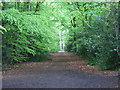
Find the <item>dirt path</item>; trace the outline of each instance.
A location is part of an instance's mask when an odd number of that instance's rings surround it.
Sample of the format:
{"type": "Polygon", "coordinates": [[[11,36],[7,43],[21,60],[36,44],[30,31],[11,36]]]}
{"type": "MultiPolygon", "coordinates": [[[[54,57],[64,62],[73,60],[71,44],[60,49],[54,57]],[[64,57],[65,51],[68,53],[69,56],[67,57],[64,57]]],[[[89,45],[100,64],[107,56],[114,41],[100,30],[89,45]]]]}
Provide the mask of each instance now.
{"type": "Polygon", "coordinates": [[[81,59],[77,56],[72,54],[73,53],[62,52],[58,52],[60,53],[55,53],[51,55],[52,59],[52,61],[43,62],[39,62],[35,63],[36,62],[31,63],[23,64],[18,68],[14,68],[10,70],[8,70],[8,68],[3,71],[3,88],[117,88],[118,86],[118,78],[116,77],[117,73],[114,71],[99,71],[91,66],[86,66],[85,61],[86,60],[81,59]]]}

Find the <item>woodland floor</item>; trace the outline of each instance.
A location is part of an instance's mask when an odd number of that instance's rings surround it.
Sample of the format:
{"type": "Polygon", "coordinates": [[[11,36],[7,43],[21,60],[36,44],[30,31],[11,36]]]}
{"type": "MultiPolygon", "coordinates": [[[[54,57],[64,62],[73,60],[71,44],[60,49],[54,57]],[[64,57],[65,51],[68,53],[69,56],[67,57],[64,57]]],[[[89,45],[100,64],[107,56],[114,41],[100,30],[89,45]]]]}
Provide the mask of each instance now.
{"type": "Polygon", "coordinates": [[[51,58],[52,56],[52,61],[40,62],[36,62],[21,64],[20,65],[18,68],[5,68],[2,74],[3,74],[3,83],[2,81],[3,88],[116,88],[118,87],[118,83],[117,72],[115,71],[101,71],[96,68],[98,67],[93,68],[93,66],[87,66],[84,59],[82,59],[79,57],[71,53],[65,52],[60,52],[50,55],[51,58]]]}

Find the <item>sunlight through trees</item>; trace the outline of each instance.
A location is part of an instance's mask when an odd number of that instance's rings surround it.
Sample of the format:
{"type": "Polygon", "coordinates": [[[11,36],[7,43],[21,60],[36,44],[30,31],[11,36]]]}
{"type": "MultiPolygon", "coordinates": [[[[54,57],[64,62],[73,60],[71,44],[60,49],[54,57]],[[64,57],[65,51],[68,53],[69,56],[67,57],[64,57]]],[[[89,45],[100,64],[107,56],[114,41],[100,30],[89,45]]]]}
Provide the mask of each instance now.
{"type": "Polygon", "coordinates": [[[90,65],[97,65],[101,67],[101,69],[114,69],[119,67],[120,63],[120,57],[119,52],[120,46],[119,37],[120,39],[119,22],[120,18],[119,14],[120,8],[120,3],[116,2],[46,2],[42,1],[44,2],[6,2],[0,3],[2,8],[2,13],[0,18],[2,21],[2,26],[0,26],[0,32],[3,33],[2,39],[3,41],[2,45],[3,51],[3,63],[12,63],[35,60],[39,61],[43,58],[50,53],[56,52],[60,50],[64,50],[69,52],[73,52],[76,54],[84,57],[87,58],[87,64],[90,65]]]}

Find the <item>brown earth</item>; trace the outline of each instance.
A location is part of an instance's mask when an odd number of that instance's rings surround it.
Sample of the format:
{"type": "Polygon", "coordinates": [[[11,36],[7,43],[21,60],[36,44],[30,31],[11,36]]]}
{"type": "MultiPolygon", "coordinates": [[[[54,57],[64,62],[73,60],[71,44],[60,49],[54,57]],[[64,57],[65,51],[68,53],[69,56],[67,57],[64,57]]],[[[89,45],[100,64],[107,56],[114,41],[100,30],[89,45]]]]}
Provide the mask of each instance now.
{"type": "Polygon", "coordinates": [[[98,70],[98,67],[91,66],[87,66],[86,64],[86,60],[81,58],[80,57],[73,54],[74,53],[62,52],[57,52],[59,53],[50,54],[52,55],[48,56],[52,58],[52,61],[40,62],[36,62],[20,64],[18,68],[12,68],[10,67],[4,68],[3,75],[3,88],[117,88],[118,86],[118,81],[117,72],[115,71],[102,71],[98,70]]]}

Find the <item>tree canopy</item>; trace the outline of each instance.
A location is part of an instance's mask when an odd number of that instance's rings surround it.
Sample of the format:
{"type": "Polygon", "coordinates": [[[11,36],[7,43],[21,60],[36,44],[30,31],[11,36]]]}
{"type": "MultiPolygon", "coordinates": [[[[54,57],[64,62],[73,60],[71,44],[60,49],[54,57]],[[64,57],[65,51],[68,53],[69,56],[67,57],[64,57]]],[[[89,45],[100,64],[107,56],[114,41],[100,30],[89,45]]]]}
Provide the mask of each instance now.
{"type": "Polygon", "coordinates": [[[42,1],[44,2],[6,2],[0,3],[2,8],[1,18],[2,22],[2,26],[0,26],[1,31],[0,32],[3,33],[2,40],[3,40],[2,44],[3,52],[3,62],[6,63],[13,63],[33,60],[41,60],[38,58],[41,58],[46,55],[50,53],[56,52],[60,50],[60,40],[64,41],[63,42],[63,46],[65,51],[72,52],[78,55],[80,55],[86,58],[87,58],[87,64],[92,65],[98,65],[103,69],[111,69],[119,67],[120,63],[120,55],[119,51],[120,47],[120,33],[119,29],[120,29],[119,25],[120,17],[119,15],[120,11],[120,2],[46,2],[42,1]],[[61,32],[61,37],[60,35],[61,32]]]}

